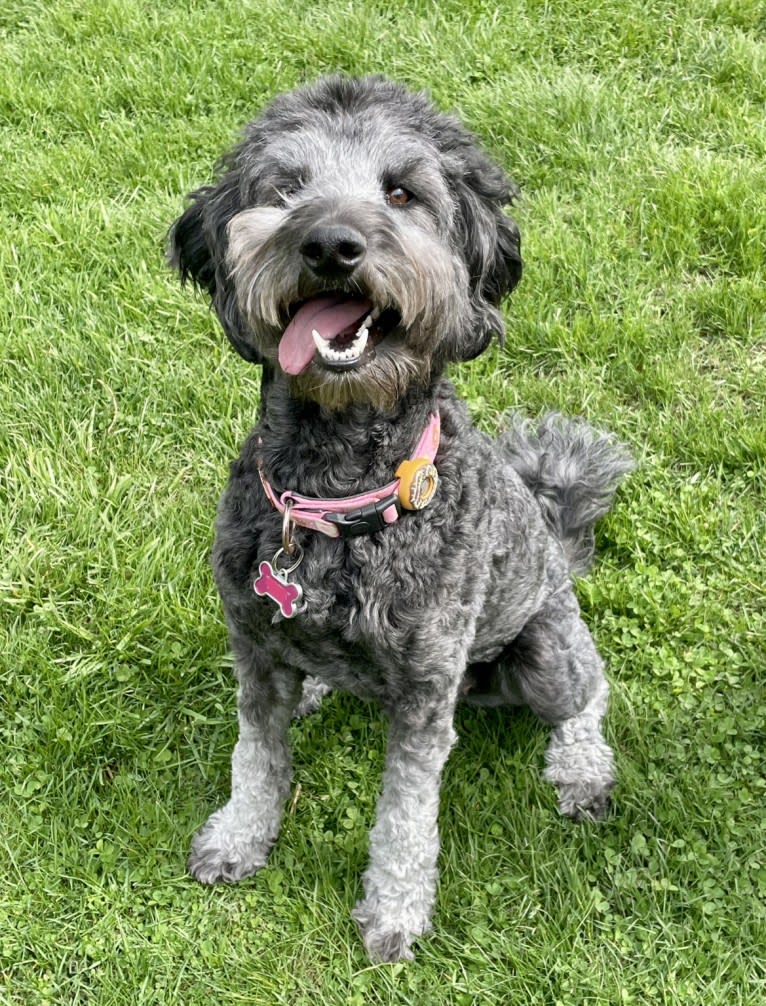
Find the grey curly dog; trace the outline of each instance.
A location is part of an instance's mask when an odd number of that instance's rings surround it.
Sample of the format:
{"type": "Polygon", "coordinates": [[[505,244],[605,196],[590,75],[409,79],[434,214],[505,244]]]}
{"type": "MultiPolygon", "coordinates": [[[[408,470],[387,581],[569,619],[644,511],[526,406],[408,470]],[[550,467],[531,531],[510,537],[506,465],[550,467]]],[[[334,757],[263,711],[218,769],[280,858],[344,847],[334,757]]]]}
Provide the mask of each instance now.
{"type": "Polygon", "coordinates": [[[262,867],[275,840],[292,778],[287,726],[293,716],[316,708],[324,692],[338,688],[380,703],[389,722],[386,763],[361,900],[352,912],[373,961],[411,959],[413,940],[429,929],[437,879],[440,775],[455,739],[455,703],[527,705],[552,727],[544,776],[557,787],[560,811],[574,819],[603,816],[614,780],[613,755],[600,730],[608,689],[601,660],[580,614],[570,575],[586,571],[593,555],[593,525],[607,510],[630,461],[619,445],[580,422],[551,417],[536,426],[516,419],[497,441],[477,432],[444,373],[447,364],[475,358],[504,329],[498,304],[521,278],[518,226],[503,212],[514,196],[512,184],[459,121],[436,110],[427,97],[379,77],[357,79],[334,76],[275,98],[221,163],[216,183],[199,189],[170,231],[171,260],[182,276],[206,290],[228,338],[246,360],[263,365],[259,422],[242,449],[219,507],[213,565],[227,620],[238,680],[239,737],[232,758],[231,796],[194,838],[188,869],[202,883],[238,881],[262,867]]]}

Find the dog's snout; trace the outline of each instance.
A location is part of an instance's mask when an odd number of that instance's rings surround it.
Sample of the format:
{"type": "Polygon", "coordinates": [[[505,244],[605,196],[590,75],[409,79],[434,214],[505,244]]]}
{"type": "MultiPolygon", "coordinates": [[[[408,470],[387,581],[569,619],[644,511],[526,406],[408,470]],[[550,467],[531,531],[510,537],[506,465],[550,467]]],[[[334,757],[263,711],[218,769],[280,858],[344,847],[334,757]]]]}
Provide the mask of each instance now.
{"type": "Polygon", "coordinates": [[[349,273],[359,265],[366,253],[367,245],[364,235],[351,227],[338,225],[322,225],[314,228],[307,234],[300,248],[301,255],[312,271],[318,274],[337,273],[349,273]]]}

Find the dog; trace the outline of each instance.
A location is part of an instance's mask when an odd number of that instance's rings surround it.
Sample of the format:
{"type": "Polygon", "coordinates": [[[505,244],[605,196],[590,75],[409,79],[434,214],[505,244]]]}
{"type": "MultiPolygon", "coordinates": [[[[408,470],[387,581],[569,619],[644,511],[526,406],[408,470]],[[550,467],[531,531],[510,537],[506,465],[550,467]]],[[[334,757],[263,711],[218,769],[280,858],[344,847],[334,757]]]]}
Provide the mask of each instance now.
{"type": "Polygon", "coordinates": [[[226,617],[238,683],[239,737],[232,756],[231,796],[194,837],[188,869],[201,883],[236,882],[262,867],[277,836],[292,777],[287,729],[293,716],[313,709],[331,688],[379,701],[388,719],[387,756],[361,899],[352,912],[372,961],[411,959],[413,941],[429,930],[437,880],[440,775],[457,736],[452,721],[459,700],[484,705],[526,705],[552,727],[544,777],[557,787],[560,812],[573,818],[602,817],[615,779],[613,754],[600,731],[609,693],[603,666],[573,593],[572,574],[586,572],[593,554],[593,525],[607,510],[631,462],[621,446],[581,422],[550,415],[537,425],[516,418],[496,441],[478,432],[445,373],[446,366],[476,357],[504,332],[499,304],[521,279],[520,229],[506,212],[517,192],[505,174],[458,119],[436,109],[428,97],[380,77],[331,76],[276,97],[220,163],[216,182],[198,189],[170,231],[170,262],[207,293],[225,333],[242,358],[263,367],[258,424],[235,461],[218,512],[212,562],[226,617]]]}

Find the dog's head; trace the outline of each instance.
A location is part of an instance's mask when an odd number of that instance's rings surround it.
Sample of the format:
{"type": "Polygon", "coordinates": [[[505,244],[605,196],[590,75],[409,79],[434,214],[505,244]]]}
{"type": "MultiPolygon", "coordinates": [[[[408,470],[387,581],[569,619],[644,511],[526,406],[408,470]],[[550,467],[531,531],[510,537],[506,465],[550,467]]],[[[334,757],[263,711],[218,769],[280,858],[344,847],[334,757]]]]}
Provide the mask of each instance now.
{"type": "Polygon", "coordinates": [[[425,382],[449,362],[472,359],[504,328],[498,305],[521,276],[519,228],[503,211],[514,195],[512,184],[457,120],[436,110],[427,98],[384,79],[330,77],[278,97],[246,130],[241,143],[223,160],[219,183],[195,191],[191,204],[171,229],[171,260],[183,276],[206,288],[229,339],[244,358],[279,368],[288,376],[292,393],[334,408],[362,401],[389,407],[415,382],[425,382]]]}

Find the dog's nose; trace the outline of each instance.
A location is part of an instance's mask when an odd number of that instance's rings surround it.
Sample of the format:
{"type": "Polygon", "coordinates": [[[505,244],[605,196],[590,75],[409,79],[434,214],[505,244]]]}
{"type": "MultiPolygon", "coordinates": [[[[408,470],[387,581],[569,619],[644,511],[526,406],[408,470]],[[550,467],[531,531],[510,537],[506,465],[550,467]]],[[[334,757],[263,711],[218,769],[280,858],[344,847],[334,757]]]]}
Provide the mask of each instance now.
{"type": "Polygon", "coordinates": [[[320,225],[311,230],[300,247],[300,252],[305,262],[315,274],[351,273],[364,258],[367,246],[364,235],[351,227],[339,225],[320,225]]]}

